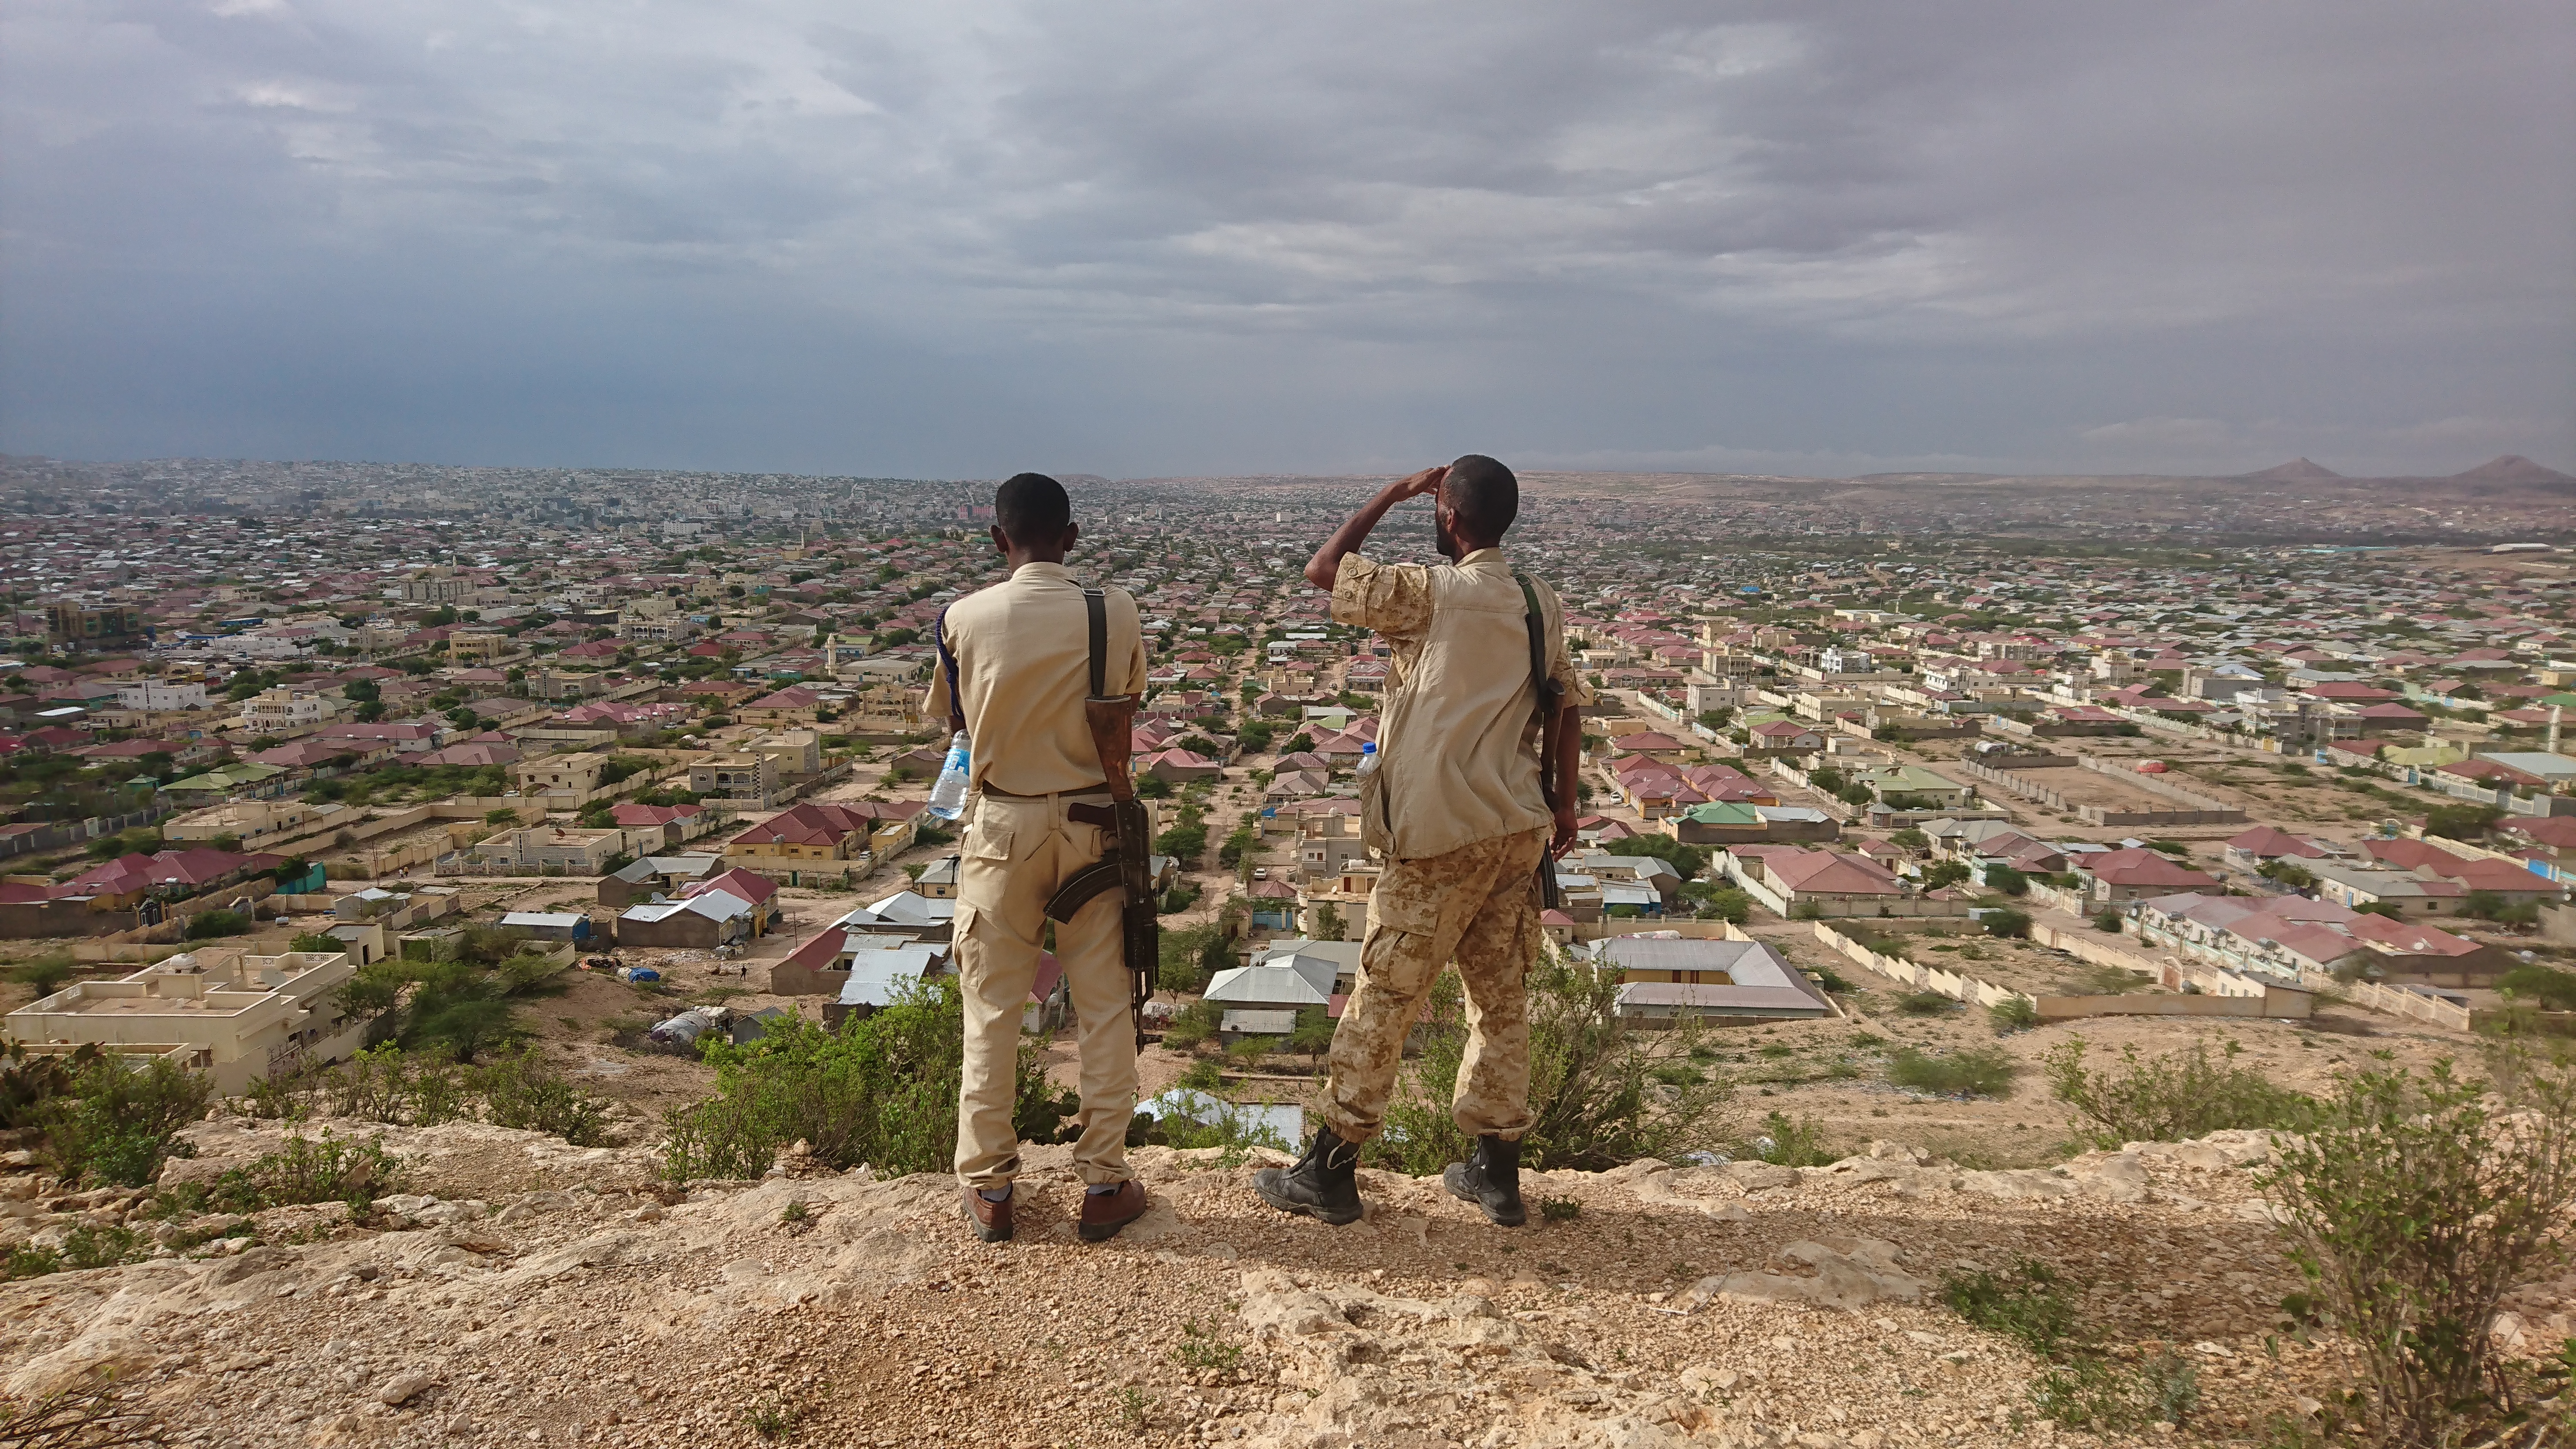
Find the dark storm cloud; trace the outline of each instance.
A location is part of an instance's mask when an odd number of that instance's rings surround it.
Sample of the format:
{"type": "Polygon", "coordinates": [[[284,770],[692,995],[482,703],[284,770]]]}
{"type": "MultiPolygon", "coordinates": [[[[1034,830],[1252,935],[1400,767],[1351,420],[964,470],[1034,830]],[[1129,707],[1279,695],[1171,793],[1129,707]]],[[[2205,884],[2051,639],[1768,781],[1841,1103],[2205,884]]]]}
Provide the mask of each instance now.
{"type": "Polygon", "coordinates": [[[230,0],[176,5],[29,0],[2,14],[0,447],[90,455],[233,452],[979,473],[1034,453],[1110,472],[1386,466],[1475,445],[1565,464],[1840,471],[1899,466],[2233,469],[2303,452],[2346,470],[2456,468],[2508,449],[2576,467],[2576,35],[2553,3],[1777,6],[1253,5],[492,4],[487,0],[230,0]]]}

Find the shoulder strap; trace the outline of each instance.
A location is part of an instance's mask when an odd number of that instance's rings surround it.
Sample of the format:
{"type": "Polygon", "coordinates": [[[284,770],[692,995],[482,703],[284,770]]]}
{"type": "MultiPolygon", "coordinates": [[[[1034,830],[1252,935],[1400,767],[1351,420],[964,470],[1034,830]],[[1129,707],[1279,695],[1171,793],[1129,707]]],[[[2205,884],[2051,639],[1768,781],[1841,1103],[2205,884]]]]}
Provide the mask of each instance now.
{"type": "Polygon", "coordinates": [[[965,722],[957,661],[945,634],[945,619],[948,607],[943,606],[936,618],[934,628],[935,647],[945,673],[950,693],[950,723],[953,731],[964,731],[965,722]]]}
{"type": "Polygon", "coordinates": [[[1552,679],[1548,670],[1543,613],[1533,585],[1525,575],[1515,571],[1514,576],[1523,593],[1526,609],[1526,621],[1533,681],[1544,714],[1546,703],[1563,693],[1563,687],[1552,679]]]}
{"type": "Polygon", "coordinates": [[[1105,698],[1107,630],[1104,590],[1098,588],[1083,589],[1087,613],[1090,697],[1096,699],[1105,698]]]}

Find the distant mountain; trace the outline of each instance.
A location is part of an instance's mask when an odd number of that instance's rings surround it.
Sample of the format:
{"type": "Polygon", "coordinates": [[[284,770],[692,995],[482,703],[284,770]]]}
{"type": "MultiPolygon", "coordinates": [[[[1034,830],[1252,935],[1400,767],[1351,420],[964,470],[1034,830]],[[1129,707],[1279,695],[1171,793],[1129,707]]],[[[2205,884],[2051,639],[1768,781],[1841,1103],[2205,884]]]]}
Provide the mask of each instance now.
{"type": "Polygon", "coordinates": [[[2343,476],[2304,457],[2299,458],[2259,472],[2241,475],[2249,481],[2267,481],[2292,482],[2340,480],[2343,476]]]}
{"type": "Polygon", "coordinates": [[[2452,476],[2455,481],[2496,482],[2526,484],[2576,484],[2576,477],[2548,468],[2520,455],[2503,455],[2486,463],[2452,476]]]}

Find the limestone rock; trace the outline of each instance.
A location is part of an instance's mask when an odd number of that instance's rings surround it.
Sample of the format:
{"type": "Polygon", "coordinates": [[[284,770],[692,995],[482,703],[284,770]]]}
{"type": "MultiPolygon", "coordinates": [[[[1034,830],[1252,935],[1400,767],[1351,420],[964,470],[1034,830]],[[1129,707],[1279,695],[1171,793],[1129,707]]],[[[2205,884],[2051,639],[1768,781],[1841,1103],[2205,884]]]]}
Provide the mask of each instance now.
{"type": "Polygon", "coordinates": [[[384,1382],[376,1392],[376,1400],[388,1406],[401,1406],[434,1385],[435,1379],[428,1373],[415,1370],[395,1375],[384,1382]]]}

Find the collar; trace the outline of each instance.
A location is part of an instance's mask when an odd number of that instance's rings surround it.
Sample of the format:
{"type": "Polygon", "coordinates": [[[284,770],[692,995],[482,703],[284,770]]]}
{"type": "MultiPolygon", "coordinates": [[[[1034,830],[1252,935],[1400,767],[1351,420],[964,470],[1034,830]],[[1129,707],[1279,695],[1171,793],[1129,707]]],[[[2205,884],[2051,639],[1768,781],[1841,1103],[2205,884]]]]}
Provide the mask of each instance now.
{"type": "Polygon", "coordinates": [[[1011,576],[1013,582],[1031,578],[1066,581],[1073,581],[1073,576],[1066,564],[1034,561],[1016,568],[1011,576]]]}
{"type": "Polygon", "coordinates": [[[1468,553],[1458,560],[1457,567],[1464,568],[1487,564],[1506,569],[1510,567],[1500,546],[1490,546],[1468,553]]]}

